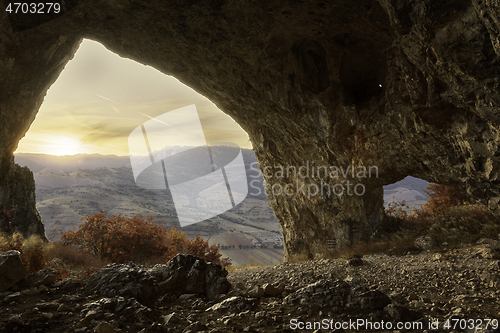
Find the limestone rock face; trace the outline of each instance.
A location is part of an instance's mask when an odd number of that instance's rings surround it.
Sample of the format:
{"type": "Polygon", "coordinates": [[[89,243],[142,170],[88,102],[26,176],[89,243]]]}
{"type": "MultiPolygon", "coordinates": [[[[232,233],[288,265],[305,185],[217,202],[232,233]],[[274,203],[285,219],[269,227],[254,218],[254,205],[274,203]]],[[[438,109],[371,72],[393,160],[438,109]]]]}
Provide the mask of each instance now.
{"type": "Polygon", "coordinates": [[[3,9],[0,14],[0,179],[1,191],[9,187],[12,152],[34,118],[46,91],[75,51],[81,38],[93,38],[118,54],[152,66],[179,79],[213,101],[248,132],[267,183],[268,200],[280,224],[284,239],[286,261],[327,257],[332,249],[369,238],[383,220],[383,186],[411,175],[430,181],[466,189],[469,194],[488,203],[491,209],[498,213],[500,200],[498,144],[500,139],[499,126],[499,9],[497,3],[483,0],[438,2],[429,0],[293,1],[270,0],[241,3],[221,1],[106,1],[68,1],[66,10],[56,17],[26,22],[21,18],[9,19],[3,9]],[[279,175],[280,167],[307,168],[300,174],[290,171],[279,175]],[[330,172],[332,165],[341,171],[326,176],[321,166],[330,172]],[[357,172],[373,170],[371,175],[357,172]]]}
{"type": "Polygon", "coordinates": [[[0,186],[0,203],[12,204],[15,210],[15,214],[11,222],[12,226],[19,232],[26,236],[39,235],[42,239],[46,240],[45,229],[40,214],[36,208],[35,185],[33,174],[27,167],[21,167],[15,163],[9,171],[3,186],[0,186]]]}
{"type": "Polygon", "coordinates": [[[179,254],[174,257],[165,265],[156,265],[148,271],[158,282],[159,290],[176,294],[185,293],[197,293],[206,295],[210,299],[214,299],[221,294],[225,294],[231,287],[226,277],[228,273],[222,266],[205,262],[201,257],[179,254]]]}
{"type": "MultiPolygon", "coordinates": [[[[0,203],[9,206],[13,203],[16,214],[11,224],[26,236],[37,234],[45,238],[44,227],[40,216],[36,209],[35,192],[35,185],[32,172],[25,168],[21,168],[14,163],[13,155],[18,143],[25,134],[34,119],[48,88],[55,81],[69,59],[73,57],[82,38],[69,37],[59,33],[42,32],[35,28],[19,32],[29,26],[21,24],[27,19],[18,18],[20,27],[12,26],[2,4],[0,8],[0,157],[0,203]]],[[[30,25],[37,24],[33,21],[30,25]]]]}
{"type": "Polygon", "coordinates": [[[26,275],[26,269],[23,264],[20,255],[20,251],[9,251],[0,253],[0,291],[4,291],[13,286],[17,282],[23,279],[26,275]]]}
{"type": "Polygon", "coordinates": [[[232,287],[226,277],[228,273],[222,266],[206,262],[200,257],[178,254],[165,265],[156,265],[152,268],[147,270],[133,264],[109,264],[91,276],[86,283],[86,289],[97,294],[109,297],[118,296],[131,296],[141,303],[149,306],[166,293],[177,295],[190,293],[202,294],[212,299],[227,292],[232,287]]]}

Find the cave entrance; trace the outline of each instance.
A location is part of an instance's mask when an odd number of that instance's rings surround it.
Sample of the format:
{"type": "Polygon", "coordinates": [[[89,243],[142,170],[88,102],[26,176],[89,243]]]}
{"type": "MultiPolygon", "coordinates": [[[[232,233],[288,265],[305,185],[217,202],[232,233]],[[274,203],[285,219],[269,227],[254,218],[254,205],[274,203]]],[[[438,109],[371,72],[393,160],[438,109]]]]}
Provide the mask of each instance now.
{"type": "MultiPolygon", "coordinates": [[[[83,40],[73,59],[66,66],[56,81],[49,89],[36,118],[15,152],[15,159],[18,164],[27,166],[35,173],[37,205],[46,227],[47,235],[55,227],[59,227],[64,231],[68,230],[84,216],[105,210],[110,214],[132,216],[139,213],[144,216],[154,215],[168,223],[174,224],[177,219],[173,206],[167,207],[168,203],[156,193],[152,194],[139,188],[133,190],[141,192],[131,195],[133,180],[125,171],[129,164],[128,137],[133,130],[149,119],[184,106],[195,104],[208,142],[233,142],[244,148],[251,148],[247,135],[234,120],[220,110],[209,100],[173,77],[164,74],[153,68],[119,56],[95,41],[83,40]],[[107,182],[114,182],[111,188],[107,182]]],[[[189,145],[189,142],[179,141],[171,145],[189,145]]]]}
{"type": "MultiPolygon", "coordinates": [[[[27,166],[35,173],[37,208],[43,219],[48,236],[56,226],[64,232],[81,223],[80,218],[105,210],[109,214],[131,216],[139,214],[145,217],[151,215],[171,225],[178,225],[178,218],[171,197],[164,191],[142,189],[135,184],[131,169],[128,148],[128,137],[132,131],[146,121],[173,110],[195,104],[207,142],[231,142],[241,147],[247,170],[251,165],[250,182],[258,175],[255,158],[248,136],[234,120],[220,110],[209,100],[173,77],[164,74],[151,67],[123,58],[108,50],[102,44],[84,39],[78,51],[49,90],[36,118],[15,152],[15,159],[18,164],[27,166]]],[[[260,176],[258,184],[253,183],[252,192],[259,190],[260,195],[249,195],[239,206],[211,219],[181,229],[192,239],[197,234],[210,237],[210,244],[219,243],[224,246],[223,257],[234,258],[233,265],[249,265],[253,258],[260,258],[255,263],[266,265],[283,260],[283,249],[279,225],[267,201],[260,176]],[[240,244],[245,250],[236,257],[234,253],[240,244]]],[[[189,145],[189,142],[178,141],[175,145],[189,145]]]]}

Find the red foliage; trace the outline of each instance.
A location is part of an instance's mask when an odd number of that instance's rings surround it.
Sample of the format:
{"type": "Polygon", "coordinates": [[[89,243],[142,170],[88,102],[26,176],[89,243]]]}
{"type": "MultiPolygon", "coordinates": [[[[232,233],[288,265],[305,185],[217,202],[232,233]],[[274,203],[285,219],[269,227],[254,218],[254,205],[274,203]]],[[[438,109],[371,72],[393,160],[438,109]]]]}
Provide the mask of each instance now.
{"type": "Polygon", "coordinates": [[[28,273],[34,273],[45,268],[47,262],[47,258],[44,252],[43,247],[43,243],[37,243],[21,252],[21,258],[26,268],[28,273]]]}
{"type": "Polygon", "coordinates": [[[434,213],[441,210],[446,210],[452,207],[464,204],[465,203],[474,203],[474,200],[468,198],[465,192],[443,185],[431,183],[427,187],[426,192],[429,196],[428,201],[423,205],[421,209],[422,213],[434,213]]]}
{"type": "Polygon", "coordinates": [[[227,266],[231,265],[231,260],[228,258],[221,258],[222,254],[219,252],[220,244],[208,245],[208,239],[205,241],[198,234],[195,239],[187,243],[185,247],[185,253],[187,253],[198,256],[203,258],[207,261],[219,264],[223,266],[227,266]]]}
{"type": "Polygon", "coordinates": [[[198,236],[192,241],[183,233],[174,228],[168,228],[153,222],[153,217],[143,218],[139,215],[132,218],[127,218],[121,215],[112,215],[108,217],[106,212],[101,212],[82,218],[85,222],[79,226],[77,231],[70,230],[62,234],[60,244],[77,247],[86,251],[98,258],[105,261],[121,263],[129,261],[144,262],[153,259],[166,262],[178,253],[187,253],[200,256],[206,260],[218,264],[226,265],[230,264],[229,260],[220,258],[219,244],[209,246],[207,241],[198,236]]]}

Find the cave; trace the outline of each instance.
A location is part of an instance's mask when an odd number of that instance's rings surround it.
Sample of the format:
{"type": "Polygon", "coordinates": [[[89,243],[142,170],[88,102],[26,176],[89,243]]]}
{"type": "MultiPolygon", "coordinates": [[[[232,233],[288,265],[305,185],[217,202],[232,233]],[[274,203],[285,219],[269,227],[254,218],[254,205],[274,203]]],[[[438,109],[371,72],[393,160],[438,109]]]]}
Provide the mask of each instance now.
{"type": "Polygon", "coordinates": [[[469,195],[487,204],[492,211],[499,215],[499,125],[499,9],[497,4],[478,0],[435,2],[420,0],[352,1],[276,1],[241,3],[203,0],[181,1],[142,1],[112,2],[64,0],[58,14],[13,14],[5,11],[6,0],[0,7],[0,204],[13,202],[17,211],[16,222],[23,232],[43,234],[43,225],[35,207],[33,174],[13,163],[13,152],[33,121],[47,91],[76,51],[82,38],[94,39],[116,54],[151,66],[178,79],[212,101],[224,112],[232,117],[248,134],[262,170],[267,166],[309,166],[356,170],[376,168],[378,172],[369,177],[358,173],[340,172],[327,179],[311,172],[307,177],[295,176],[268,179],[266,186],[285,186],[290,183],[297,184],[294,195],[268,195],[268,202],[280,224],[285,246],[285,260],[291,262],[329,257],[333,238],[338,248],[370,239],[384,218],[382,187],[410,176],[466,190],[469,195]],[[358,185],[358,193],[340,195],[326,190],[313,194],[304,189],[344,188],[358,185]]]}

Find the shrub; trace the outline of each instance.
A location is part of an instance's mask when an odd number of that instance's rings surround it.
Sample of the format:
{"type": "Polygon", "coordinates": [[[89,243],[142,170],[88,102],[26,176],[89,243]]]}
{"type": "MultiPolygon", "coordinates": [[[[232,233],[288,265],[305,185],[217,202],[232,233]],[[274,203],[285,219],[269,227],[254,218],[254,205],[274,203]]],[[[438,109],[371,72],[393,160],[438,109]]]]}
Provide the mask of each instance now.
{"type": "Polygon", "coordinates": [[[440,184],[429,184],[425,192],[429,195],[428,201],[420,208],[409,207],[404,201],[390,203],[385,211],[386,215],[377,238],[368,243],[362,243],[337,251],[335,255],[342,257],[349,258],[356,255],[383,252],[390,254],[400,255],[417,250],[413,245],[416,238],[423,235],[428,235],[435,239],[439,245],[445,241],[451,247],[474,243],[481,238],[486,238],[500,233],[500,219],[494,216],[487,207],[469,198],[461,191],[440,184]]]}
{"type": "Polygon", "coordinates": [[[464,192],[443,185],[435,184],[429,184],[425,192],[430,195],[428,201],[420,208],[407,209],[408,207],[403,204],[398,203],[391,206],[386,211],[392,218],[396,218],[400,220],[399,231],[414,238],[426,234],[434,238],[438,243],[447,242],[451,245],[457,246],[468,243],[472,243],[483,237],[490,237],[492,231],[498,233],[500,226],[499,219],[493,215],[485,205],[476,202],[475,200],[468,198],[464,192]]]}
{"type": "Polygon", "coordinates": [[[9,234],[0,231],[0,252],[15,250],[19,251],[21,254],[21,259],[28,273],[36,272],[44,268],[49,258],[45,252],[46,243],[38,236],[32,236],[26,239],[20,233],[16,232],[9,234]]]}
{"type": "Polygon", "coordinates": [[[198,234],[195,239],[186,243],[183,252],[201,257],[210,262],[219,264],[225,267],[231,265],[231,260],[228,258],[222,258],[221,259],[222,255],[219,250],[221,244],[215,244],[209,245],[208,241],[210,238],[205,241],[198,234]]]}
{"type": "Polygon", "coordinates": [[[153,263],[166,262],[178,253],[187,253],[197,255],[216,264],[229,265],[229,259],[222,259],[219,250],[219,244],[209,246],[207,241],[198,236],[192,241],[183,233],[174,228],[168,228],[154,222],[152,217],[143,218],[139,215],[132,218],[127,218],[121,215],[109,215],[104,211],[83,217],[84,222],[79,227],[77,231],[71,230],[61,234],[61,240],[55,243],[65,246],[71,246],[89,253],[102,261],[121,263],[131,261],[145,263],[153,263]]]}
{"type": "Polygon", "coordinates": [[[454,188],[443,185],[438,184],[430,183],[425,191],[425,193],[429,195],[429,199],[422,207],[419,212],[421,214],[434,214],[440,211],[446,210],[452,207],[469,203],[476,203],[473,199],[468,198],[465,192],[454,188]]]}
{"type": "Polygon", "coordinates": [[[90,267],[95,264],[96,260],[94,256],[87,252],[83,250],[70,246],[64,245],[58,242],[48,245],[45,251],[49,257],[61,259],[64,263],[73,268],[90,267]]]}
{"type": "Polygon", "coordinates": [[[78,231],[71,230],[62,234],[60,244],[77,248],[86,251],[95,257],[106,261],[117,262],[123,262],[156,255],[158,251],[162,251],[157,247],[161,246],[159,239],[161,232],[158,225],[150,225],[150,219],[144,220],[137,216],[132,219],[128,219],[120,215],[116,216],[112,215],[108,217],[105,212],[101,212],[82,218],[85,222],[79,226],[78,231]]]}

